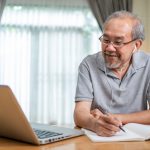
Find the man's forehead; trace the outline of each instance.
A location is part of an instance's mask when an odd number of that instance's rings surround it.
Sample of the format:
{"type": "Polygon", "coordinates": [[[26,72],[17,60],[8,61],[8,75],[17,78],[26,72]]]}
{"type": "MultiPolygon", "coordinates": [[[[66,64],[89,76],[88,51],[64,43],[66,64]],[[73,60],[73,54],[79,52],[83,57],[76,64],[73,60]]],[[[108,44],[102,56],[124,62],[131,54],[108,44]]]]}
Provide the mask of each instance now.
{"type": "Polygon", "coordinates": [[[132,23],[131,19],[125,19],[127,20],[119,19],[112,19],[106,24],[105,25],[103,29],[103,33],[107,36],[111,36],[113,37],[115,36],[117,38],[122,38],[126,36],[131,36],[132,29],[133,25],[133,21],[132,23]]]}
{"type": "Polygon", "coordinates": [[[112,37],[109,33],[105,32],[103,34],[104,37],[109,38],[122,39],[124,39],[126,35],[124,34],[120,34],[122,35],[117,34],[112,37]]]}

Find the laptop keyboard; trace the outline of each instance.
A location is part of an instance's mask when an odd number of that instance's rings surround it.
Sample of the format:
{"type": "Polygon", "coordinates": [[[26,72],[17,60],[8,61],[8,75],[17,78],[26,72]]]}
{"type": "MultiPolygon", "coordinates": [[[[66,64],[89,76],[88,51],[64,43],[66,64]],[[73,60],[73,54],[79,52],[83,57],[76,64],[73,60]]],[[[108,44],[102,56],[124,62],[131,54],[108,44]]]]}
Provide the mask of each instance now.
{"type": "Polygon", "coordinates": [[[62,133],[58,133],[50,131],[42,130],[37,129],[33,129],[36,134],[38,137],[39,138],[41,139],[48,138],[60,135],[62,135],[62,133]]]}

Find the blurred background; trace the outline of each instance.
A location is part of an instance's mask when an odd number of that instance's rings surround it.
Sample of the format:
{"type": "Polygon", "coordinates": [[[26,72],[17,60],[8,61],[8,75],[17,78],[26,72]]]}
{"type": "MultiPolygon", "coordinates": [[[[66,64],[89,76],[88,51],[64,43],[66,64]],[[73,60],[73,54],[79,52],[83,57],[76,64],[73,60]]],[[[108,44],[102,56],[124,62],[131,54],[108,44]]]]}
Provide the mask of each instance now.
{"type": "MultiPolygon", "coordinates": [[[[109,14],[117,9],[112,9],[113,0],[44,0],[1,0],[1,13],[0,38],[0,84],[5,84],[11,87],[28,119],[32,122],[51,124],[74,124],[73,120],[74,100],[76,85],[78,71],[78,67],[84,57],[97,52],[100,51],[100,44],[98,39],[102,34],[102,23],[109,14]],[[108,14],[105,12],[111,8],[111,10],[108,14]],[[98,13],[103,13],[104,17],[98,13]]],[[[148,6],[150,6],[150,0],[115,0],[115,2],[127,4],[128,7],[123,7],[123,9],[129,10],[134,12],[140,16],[146,28],[146,38],[149,39],[149,19],[150,12],[148,10],[148,6]]],[[[148,51],[150,46],[146,40],[142,48],[143,50],[148,51]]],[[[113,8],[121,9],[117,4],[113,8]]]]}

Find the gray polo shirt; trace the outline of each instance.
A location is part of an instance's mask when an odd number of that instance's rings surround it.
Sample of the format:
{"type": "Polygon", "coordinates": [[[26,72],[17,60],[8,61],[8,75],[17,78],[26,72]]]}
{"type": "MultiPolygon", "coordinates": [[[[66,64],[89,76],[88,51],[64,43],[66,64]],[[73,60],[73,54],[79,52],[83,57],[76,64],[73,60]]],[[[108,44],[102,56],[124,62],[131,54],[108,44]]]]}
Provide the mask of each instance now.
{"type": "Polygon", "coordinates": [[[76,92],[75,101],[91,101],[92,103],[92,108],[90,109],[93,109],[100,105],[102,108],[112,113],[130,113],[148,109],[147,108],[147,102],[150,102],[150,56],[141,51],[139,51],[133,54],[132,64],[125,75],[121,81],[112,71],[107,68],[106,68],[105,64],[104,59],[101,52],[95,53],[97,54],[87,56],[81,63],[79,67],[78,79],[77,84],[76,92]]]}

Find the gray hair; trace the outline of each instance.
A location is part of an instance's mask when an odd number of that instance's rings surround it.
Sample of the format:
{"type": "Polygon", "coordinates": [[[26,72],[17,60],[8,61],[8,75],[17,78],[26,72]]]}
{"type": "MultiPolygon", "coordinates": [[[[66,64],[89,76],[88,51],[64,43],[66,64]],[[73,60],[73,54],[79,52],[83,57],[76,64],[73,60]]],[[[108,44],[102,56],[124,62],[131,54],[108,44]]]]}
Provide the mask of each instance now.
{"type": "Polygon", "coordinates": [[[121,19],[128,18],[132,20],[133,20],[132,34],[131,32],[132,36],[132,39],[139,39],[144,40],[145,38],[144,31],[144,27],[140,18],[136,15],[130,12],[124,10],[120,11],[117,11],[111,14],[106,20],[104,24],[104,28],[106,24],[112,19],[120,18],[121,19]]]}

